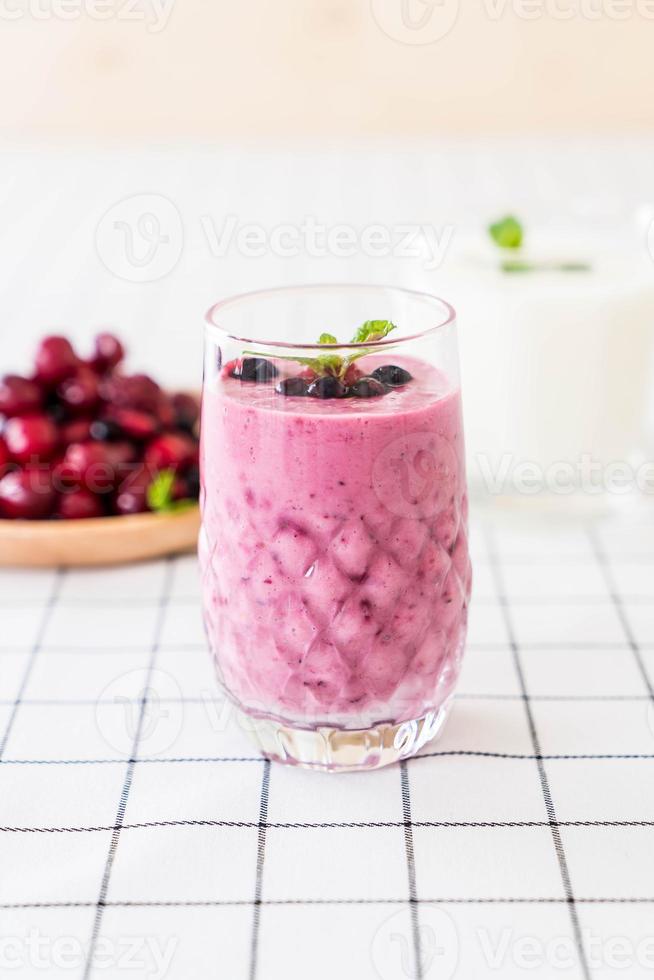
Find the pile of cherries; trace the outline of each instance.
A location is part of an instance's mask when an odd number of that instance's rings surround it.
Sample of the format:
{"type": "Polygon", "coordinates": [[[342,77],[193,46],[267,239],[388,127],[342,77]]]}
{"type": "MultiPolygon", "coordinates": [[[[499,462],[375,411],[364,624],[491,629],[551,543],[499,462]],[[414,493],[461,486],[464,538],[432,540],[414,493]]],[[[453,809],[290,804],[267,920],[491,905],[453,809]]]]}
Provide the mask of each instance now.
{"type": "MultiPolygon", "coordinates": [[[[279,395],[327,399],[351,397],[361,398],[380,397],[392,390],[405,385],[412,380],[412,375],[405,369],[396,365],[386,365],[378,367],[369,375],[365,375],[355,364],[351,364],[342,380],[331,374],[317,375],[312,369],[306,369],[296,376],[283,378],[276,383],[275,390],[279,395]]],[[[277,367],[268,359],[257,357],[245,357],[232,362],[227,367],[227,375],[244,382],[262,383],[275,381],[279,374],[277,367]]]]}
{"type": "Polygon", "coordinates": [[[149,510],[148,489],[162,471],[173,471],[170,500],[197,499],[199,491],[197,426],[199,409],[196,399],[184,393],[169,395],[147,374],[128,375],[119,370],[125,353],[121,342],[109,332],[97,335],[91,359],[81,359],[64,336],[46,336],[40,343],[36,353],[32,378],[9,374],[0,380],[0,519],[72,519],[131,514],[149,510]]]}

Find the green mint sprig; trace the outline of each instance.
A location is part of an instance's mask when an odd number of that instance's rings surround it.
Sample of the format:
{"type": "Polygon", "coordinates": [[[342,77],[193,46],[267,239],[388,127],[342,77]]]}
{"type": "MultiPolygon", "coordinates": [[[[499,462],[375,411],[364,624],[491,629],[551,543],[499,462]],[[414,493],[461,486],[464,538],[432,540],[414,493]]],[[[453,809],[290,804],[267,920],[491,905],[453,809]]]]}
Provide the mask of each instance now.
{"type": "Polygon", "coordinates": [[[156,513],[178,513],[189,509],[197,503],[191,499],[173,500],[173,491],[175,479],[175,472],[171,469],[159,471],[147,488],[146,497],[150,510],[156,513]]]}
{"type": "MultiPolygon", "coordinates": [[[[316,357],[282,356],[272,353],[265,355],[276,359],[293,361],[307,367],[315,372],[316,376],[332,375],[340,379],[344,378],[350,365],[360,358],[374,351],[370,348],[364,348],[344,357],[340,355],[325,353],[316,357]]],[[[370,320],[361,325],[350,342],[360,344],[368,341],[374,342],[385,338],[397,326],[388,320],[370,320]]],[[[322,346],[338,346],[338,339],[333,335],[324,331],[318,339],[318,344],[322,346]]],[[[245,350],[244,355],[261,356],[260,352],[245,350]]]]}
{"type": "MultiPolygon", "coordinates": [[[[530,261],[513,256],[509,258],[503,258],[500,262],[500,270],[505,273],[558,272],[586,272],[591,270],[590,263],[575,260],[563,261],[556,260],[530,261]]],[[[513,215],[508,215],[488,225],[488,233],[495,244],[505,252],[514,252],[520,249],[524,240],[524,228],[520,221],[513,215]]]]}
{"type": "Polygon", "coordinates": [[[508,215],[489,225],[488,231],[493,241],[502,249],[518,249],[522,245],[524,237],[524,232],[523,227],[517,218],[511,215],[508,215]]]}

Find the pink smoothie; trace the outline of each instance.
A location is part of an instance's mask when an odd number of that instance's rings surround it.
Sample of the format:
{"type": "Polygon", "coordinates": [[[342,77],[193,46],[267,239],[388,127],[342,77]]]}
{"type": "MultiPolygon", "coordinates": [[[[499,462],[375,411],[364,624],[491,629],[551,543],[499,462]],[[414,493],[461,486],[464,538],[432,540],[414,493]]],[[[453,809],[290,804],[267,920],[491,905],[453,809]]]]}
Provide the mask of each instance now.
{"type": "MultiPolygon", "coordinates": [[[[244,707],[301,727],[322,723],[354,729],[418,718],[441,705],[453,691],[463,647],[470,582],[466,524],[467,511],[460,396],[440,372],[415,359],[395,359],[413,374],[413,382],[380,398],[323,400],[276,395],[272,384],[243,383],[230,377],[217,377],[205,387],[202,418],[203,525],[200,540],[206,628],[221,681],[232,698],[244,707]]],[[[371,356],[363,367],[370,371],[381,362],[371,356]]]]}

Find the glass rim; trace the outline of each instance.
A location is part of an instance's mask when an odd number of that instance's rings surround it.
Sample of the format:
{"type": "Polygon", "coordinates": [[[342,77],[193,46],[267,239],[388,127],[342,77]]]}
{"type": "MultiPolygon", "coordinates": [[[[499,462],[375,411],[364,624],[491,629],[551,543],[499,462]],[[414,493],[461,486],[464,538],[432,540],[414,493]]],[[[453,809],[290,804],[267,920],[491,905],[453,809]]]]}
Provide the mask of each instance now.
{"type": "Polygon", "coordinates": [[[233,295],[213,304],[205,314],[205,332],[241,343],[285,349],[316,350],[368,349],[381,348],[419,339],[441,330],[456,320],[456,312],[450,303],[435,294],[397,286],[388,286],[375,283],[337,283],[328,282],[263,288],[233,295]],[[378,340],[353,343],[320,344],[316,343],[300,343],[251,337],[238,336],[218,323],[216,317],[222,310],[247,300],[285,293],[289,294],[307,291],[365,290],[386,290],[405,297],[419,298],[441,306],[444,315],[439,322],[415,333],[400,337],[389,337],[378,340]]]}

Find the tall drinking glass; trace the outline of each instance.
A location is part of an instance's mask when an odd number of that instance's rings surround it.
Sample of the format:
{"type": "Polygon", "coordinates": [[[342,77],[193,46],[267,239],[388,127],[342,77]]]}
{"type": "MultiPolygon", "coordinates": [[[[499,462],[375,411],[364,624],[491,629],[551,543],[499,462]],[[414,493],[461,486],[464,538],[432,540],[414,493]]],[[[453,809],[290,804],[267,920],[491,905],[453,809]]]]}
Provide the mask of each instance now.
{"type": "Polygon", "coordinates": [[[450,706],[464,647],[471,576],[467,537],[467,504],[455,316],[450,305],[430,295],[393,288],[341,285],[271,289],[218,302],[207,314],[201,446],[202,526],[199,545],[206,631],[221,686],[242,713],[266,756],[288,763],[335,770],[374,768],[414,754],[440,730],[450,706]]]}

